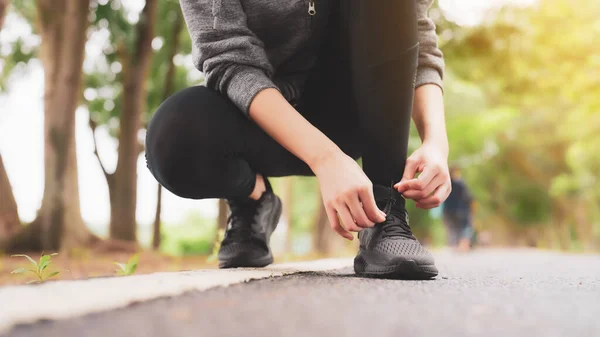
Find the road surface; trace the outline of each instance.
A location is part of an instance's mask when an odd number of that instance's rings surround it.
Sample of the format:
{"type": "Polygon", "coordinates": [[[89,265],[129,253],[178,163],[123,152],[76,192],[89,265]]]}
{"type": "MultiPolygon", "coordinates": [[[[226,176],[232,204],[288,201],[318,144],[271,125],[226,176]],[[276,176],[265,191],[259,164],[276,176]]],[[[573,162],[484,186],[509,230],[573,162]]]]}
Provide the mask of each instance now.
{"type": "Polygon", "coordinates": [[[116,337],[227,336],[328,336],[428,336],[497,336],[526,337],[543,336],[600,337],[600,256],[560,254],[527,250],[517,251],[483,251],[466,254],[441,253],[436,256],[441,275],[433,281],[397,281],[358,278],[353,275],[351,268],[325,272],[312,272],[274,277],[200,291],[195,290],[173,297],[156,299],[109,311],[55,321],[47,321],[17,326],[2,336],[21,337],[55,337],[112,336],[116,337]]]}

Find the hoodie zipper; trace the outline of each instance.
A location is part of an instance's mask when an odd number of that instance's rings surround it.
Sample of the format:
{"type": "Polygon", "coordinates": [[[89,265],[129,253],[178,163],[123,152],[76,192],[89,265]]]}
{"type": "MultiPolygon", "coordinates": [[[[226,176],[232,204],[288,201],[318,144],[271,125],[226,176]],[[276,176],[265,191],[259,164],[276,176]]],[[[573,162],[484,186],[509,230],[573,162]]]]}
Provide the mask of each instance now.
{"type": "Polygon", "coordinates": [[[309,24],[309,29],[312,30],[314,21],[314,18],[316,14],[316,0],[309,0],[308,3],[309,24]]]}
{"type": "Polygon", "coordinates": [[[309,4],[308,9],[308,13],[311,17],[312,16],[316,15],[316,6],[315,4],[316,0],[309,0],[308,4],[309,4]]]}

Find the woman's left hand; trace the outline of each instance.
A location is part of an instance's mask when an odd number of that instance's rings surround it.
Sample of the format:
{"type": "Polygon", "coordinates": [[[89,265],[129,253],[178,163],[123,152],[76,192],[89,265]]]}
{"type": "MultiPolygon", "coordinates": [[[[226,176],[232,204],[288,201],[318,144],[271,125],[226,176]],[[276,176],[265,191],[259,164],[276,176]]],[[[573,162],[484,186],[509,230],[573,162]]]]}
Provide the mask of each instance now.
{"type": "Polygon", "coordinates": [[[417,208],[429,209],[437,207],[447,198],[451,191],[451,184],[447,160],[448,156],[440,147],[433,144],[424,143],[407,159],[405,169],[402,180],[394,186],[405,197],[414,200],[417,208]],[[418,173],[418,177],[414,177],[418,173]]]}

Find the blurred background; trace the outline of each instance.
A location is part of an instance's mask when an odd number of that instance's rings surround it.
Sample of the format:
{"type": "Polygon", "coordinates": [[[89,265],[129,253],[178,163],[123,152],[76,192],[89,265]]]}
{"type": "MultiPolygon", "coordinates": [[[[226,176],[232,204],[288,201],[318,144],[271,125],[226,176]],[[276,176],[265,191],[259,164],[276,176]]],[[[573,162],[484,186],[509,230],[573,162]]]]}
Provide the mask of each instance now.
{"type": "MultiPolygon", "coordinates": [[[[214,253],[227,218],[226,204],[217,200],[187,201],[160,189],[144,165],[144,128],[160,102],[175,91],[204,82],[203,75],[192,66],[190,41],[177,0],[80,0],[80,8],[66,10],[60,0],[0,0],[0,249],[6,253],[60,251],[65,260],[117,253],[130,254],[142,247],[153,258],[147,269],[177,269],[215,263],[214,253]]],[[[445,94],[451,165],[459,166],[477,204],[474,220],[474,246],[520,246],[573,251],[597,251],[600,247],[600,187],[597,182],[600,164],[600,2],[596,0],[437,0],[429,13],[435,21],[446,60],[445,94]]],[[[323,256],[352,256],[355,246],[336,236],[329,228],[314,177],[293,177],[272,180],[287,207],[272,241],[280,260],[323,256]]],[[[429,246],[443,247],[447,240],[440,210],[417,210],[409,202],[410,222],[417,236],[429,246]]],[[[412,150],[419,145],[418,135],[414,132],[410,144],[412,150]]],[[[74,275],[94,275],[90,270],[73,271],[74,275]]]]}

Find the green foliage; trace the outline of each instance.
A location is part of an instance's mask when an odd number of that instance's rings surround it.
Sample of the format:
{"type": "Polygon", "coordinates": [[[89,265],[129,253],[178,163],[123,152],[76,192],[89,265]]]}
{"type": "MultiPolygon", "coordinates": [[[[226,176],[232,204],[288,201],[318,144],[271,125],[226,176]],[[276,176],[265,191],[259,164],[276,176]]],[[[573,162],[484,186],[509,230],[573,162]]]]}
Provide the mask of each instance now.
{"type": "Polygon", "coordinates": [[[213,245],[217,236],[216,229],[217,225],[214,218],[208,218],[192,212],[181,224],[175,225],[167,225],[163,226],[164,238],[161,247],[161,251],[166,254],[179,256],[196,255],[209,255],[213,249],[213,245]]]}
{"type": "MultiPolygon", "coordinates": [[[[465,167],[464,174],[482,207],[482,218],[504,219],[501,225],[515,228],[561,224],[572,226],[598,218],[597,206],[600,201],[600,192],[595,183],[600,171],[599,138],[594,136],[600,129],[600,86],[595,75],[600,66],[595,39],[600,31],[597,19],[600,15],[600,4],[596,1],[541,0],[531,7],[505,7],[484,23],[473,27],[461,27],[442,22],[442,30],[452,31],[442,42],[449,70],[446,85],[448,131],[451,144],[451,160],[465,167]],[[580,214],[570,211],[577,207],[580,214]]],[[[589,231],[589,242],[594,239],[589,231]]]]}
{"type": "Polygon", "coordinates": [[[205,255],[212,254],[213,248],[214,239],[200,238],[198,239],[194,239],[180,240],[179,244],[181,255],[185,256],[198,255],[205,255]]]}
{"type": "MultiPolygon", "coordinates": [[[[0,92],[8,90],[8,80],[13,72],[18,73],[23,72],[30,60],[36,58],[39,50],[39,44],[35,37],[29,36],[18,36],[12,41],[8,41],[4,47],[0,52],[0,92]]],[[[25,18],[21,16],[18,16],[19,19],[24,21],[25,24],[31,23],[24,20],[25,18]]],[[[28,9],[24,8],[22,11],[26,13],[28,9]]],[[[29,28],[33,28],[32,24],[29,28]]]]}
{"type": "Polygon", "coordinates": [[[437,219],[431,216],[431,212],[428,210],[419,209],[415,207],[415,203],[410,200],[406,200],[406,208],[409,216],[411,228],[416,236],[423,242],[429,245],[438,246],[442,246],[445,242],[445,234],[443,226],[440,219],[437,219]]]}
{"type": "Polygon", "coordinates": [[[34,22],[36,16],[37,10],[35,1],[25,0],[11,0],[12,8],[16,13],[22,17],[28,22],[34,22]]]}
{"type": "Polygon", "coordinates": [[[94,12],[89,30],[90,37],[99,36],[106,37],[102,46],[102,54],[98,56],[92,69],[86,69],[84,79],[84,103],[90,112],[90,117],[98,124],[107,124],[110,120],[109,130],[114,137],[117,133],[118,125],[117,121],[120,115],[123,90],[122,85],[123,70],[126,66],[127,57],[133,52],[136,37],[135,30],[135,23],[130,23],[127,19],[127,13],[120,0],[108,2],[104,5],[96,3],[92,4],[94,12]]]}
{"type": "MultiPolygon", "coordinates": [[[[84,103],[90,112],[91,118],[98,124],[107,126],[111,135],[116,136],[119,128],[118,118],[121,113],[123,94],[123,78],[128,66],[128,59],[135,51],[135,44],[136,35],[135,26],[137,22],[129,21],[131,14],[121,5],[121,1],[116,0],[103,5],[97,4],[90,29],[91,34],[101,36],[109,36],[102,47],[103,53],[99,57],[92,70],[85,73],[84,103]]],[[[182,60],[191,57],[191,41],[186,30],[178,1],[174,0],[163,0],[158,3],[158,14],[155,29],[156,36],[153,42],[154,53],[152,57],[152,63],[146,84],[147,92],[146,109],[142,117],[145,124],[151,115],[165,98],[165,96],[194,84],[202,84],[202,77],[197,70],[186,67],[182,60]],[[170,58],[176,58],[175,70],[170,80],[167,75],[171,60],[170,58]],[[165,81],[172,81],[169,92],[165,92],[165,81]],[[195,83],[190,80],[198,79],[195,83]]]]}
{"type": "MultiPolygon", "coordinates": [[[[447,20],[436,6],[429,12],[436,22],[447,65],[444,88],[448,132],[451,148],[450,161],[463,167],[464,176],[480,205],[479,220],[490,226],[501,226],[515,233],[534,227],[545,229],[563,226],[574,247],[585,246],[585,242],[600,238],[600,189],[597,184],[600,167],[600,136],[600,86],[597,73],[600,68],[598,48],[600,1],[538,0],[532,7],[508,6],[491,15],[478,26],[464,27],[447,20]],[[581,223],[590,223],[591,229],[581,230],[581,223]]],[[[112,136],[117,136],[124,92],[123,78],[130,55],[135,52],[136,26],[135,13],[129,13],[124,0],[111,0],[106,5],[91,1],[89,37],[103,52],[86,60],[82,102],[96,123],[107,127],[112,136]]],[[[147,82],[146,110],[142,118],[146,123],[166,96],[186,87],[203,83],[203,76],[189,64],[192,46],[177,0],[160,0],[155,30],[154,52],[147,82]]],[[[36,1],[12,0],[11,12],[28,24],[31,31],[4,46],[0,62],[0,85],[6,85],[9,76],[18,72],[39,53],[39,43],[27,38],[37,35],[36,1]]],[[[173,254],[209,254],[214,248],[215,224],[212,219],[197,217],[186,221],[185,226],[167,227],[163,250],[173,254]]],[[[293,177],[292,235],[311,232],[320,201],[317,181],[311,177],[293,177]]],[[[432,218],[428,212],[416,209],[408,202],[412,226],[420,237],[428,237],[434,243],[443,231],[439,219],[432,218]]],[[[413,127],[409,145],[411,152],[421,143],[413,127]]],[[[38,268],[41,261],[32,269],[17,269],[14,273],[29,273],[38,268]]]]}
{"type": "MultiPolygon", "coordinates": [[[[292,199],[294,205],[292,211],[292,233],[306,233],[311,231],[314,225],[316,219],[314,215],[317,212],[322,200],[320,196],[318,182],[315,177],[291,177],[292,181],[292,199]]],[[[276,191],[281,195],[278,181],[274,179],[276,191]]]]}
{"type": "Polygon", "coordinates": [[[175,92],[183,89],[192,85],[202,84],[203,82],[201,75],[196,69],[190,69],[179,63],[183,61],[186,57],[191,57],[191,40],[185,26],[178,0],[168,0],[159,2],[159,13],[161,13],[161,17],[156,28],[156,33],[158,41],[162,41],[162,47],[155,51],[149,77],[150,79],[147,84],[148,91],[147,112],[143,117],[145,121],[148,121],[151,115],[158,107],[166,97],[175,92]],[[175,58],[180,61],[175,63],[175,72],[170,80],[167,75],[172,62],[176,62],[172,59],[175,58]],[[190,74],[196,74],[197,82],[191,81],[190,74]],[[170,88],[166,88],[167,81],[172,81],[170,88]]]}
{"type": "Polygon", "coordinates": [[[61,272],[57,271],[46,273],[47,269],[51,264],[51,257],[59,254],[56,253],[48,255],[42,253],[42,254],[38,262],[37,262],[28,255],[22,254],[12,255],[12,257],[22,257],[26,258],[29,262],[33,268],[19,268],[12,271],[11,274],[32,274],[37,278],[26,283],[34,283],[41,283],[57,275],[61,272]]]}
{"type": "Polygon", "coordinates": [[[538,185],[533,183],[524,181],[520,184],[516,185],[507,192],[507,199],[512,200],[508,215],[516,223],[527,225],[543,223],[549,219],[551,214],[551,201],[546,189],[542,188],[538,185]]]}
{"type": "Polygon", "coordinates": [[[136,254],[130,258],[127,263],[123,263],[115,262],[115,264],[120,268],[116,270],[117,275],[122,276],[129,276],[134,274],[137,269],[139,261],[139,254],[136,254]]]}

